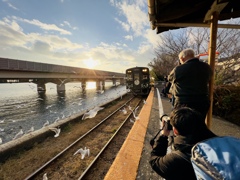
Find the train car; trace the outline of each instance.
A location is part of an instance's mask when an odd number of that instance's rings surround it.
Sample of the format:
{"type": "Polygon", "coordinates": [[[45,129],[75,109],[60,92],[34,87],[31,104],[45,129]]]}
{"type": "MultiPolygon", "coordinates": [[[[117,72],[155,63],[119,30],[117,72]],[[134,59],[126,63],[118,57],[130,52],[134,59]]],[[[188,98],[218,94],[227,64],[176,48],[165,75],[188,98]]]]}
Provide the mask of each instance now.
{"type": "Polygon", "coordinates": [[[135,67],[127,69],[126,70],[126,88],[135,95],[148,95],[151,89],[150,83],[150,79],[149,68],[145,67],[135,67]]]}

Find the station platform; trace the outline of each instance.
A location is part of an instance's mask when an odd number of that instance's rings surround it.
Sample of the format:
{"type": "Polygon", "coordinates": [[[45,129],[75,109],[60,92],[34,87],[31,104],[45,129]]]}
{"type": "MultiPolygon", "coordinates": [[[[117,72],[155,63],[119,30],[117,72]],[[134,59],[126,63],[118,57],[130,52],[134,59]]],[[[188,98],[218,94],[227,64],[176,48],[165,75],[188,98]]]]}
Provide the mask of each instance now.
{"type": "MultiPolygon", "coordinates": [[[[149,163],[150,155],[152,148],[150,144],[150,140],[156,135],[159,130],[160,126],[159,115],[160,117],[159,109],[163,109],[163,113],[169,115],[172,109],[172,106],[168,98],[160,97],[161,101],[159,104],[158,96],[158,92],[160,93],[162,88],[162,84],[157,84],[151,91],[139,115],[139,119],[135,122],[124,143],[117,155],[113,163],[105,177],[104,180],[111,180],[115,179],[122,180],[163,180],[160,176],[152,170],[149,163]]],[[[218,117],[212,116],[212,124],[210,129],[216,134],[220,136],[231,136],[235,137],[240,138],[240,127],[233,124],[218,117]]]]}

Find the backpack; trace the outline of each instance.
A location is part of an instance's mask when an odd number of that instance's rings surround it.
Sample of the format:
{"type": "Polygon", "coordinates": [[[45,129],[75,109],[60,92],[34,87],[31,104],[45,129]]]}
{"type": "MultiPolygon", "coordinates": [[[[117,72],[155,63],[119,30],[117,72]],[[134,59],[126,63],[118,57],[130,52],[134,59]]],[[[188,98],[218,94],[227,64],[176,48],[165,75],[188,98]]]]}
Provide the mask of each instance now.
{"type": "Polygon", "coordinates": [[[240,180],[240,139],[235,137],[227,136],[219,136],[202,141],[193,146],[191,153],[191,162],[193,166],[196,176],[197,180],[240,180]]]}

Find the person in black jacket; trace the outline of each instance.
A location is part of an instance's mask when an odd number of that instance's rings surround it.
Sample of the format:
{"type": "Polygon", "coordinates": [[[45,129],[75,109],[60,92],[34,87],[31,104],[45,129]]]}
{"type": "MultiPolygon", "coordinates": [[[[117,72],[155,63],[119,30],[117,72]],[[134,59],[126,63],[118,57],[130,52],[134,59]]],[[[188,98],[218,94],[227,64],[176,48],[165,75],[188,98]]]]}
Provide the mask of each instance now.
{"type": "Polygon", "coordinates": [[[175,98],[174,109],[182,106],[186,106],[194,109],[198,111],[202,114],[202,120],[205,121],[206,115],[209,109],[210,105],[209,89],[208,86],[211,78],[213,74],[212,70],[209,64],[203,62],[196,58],[194,50],[189,48],[182,51],[179,55],[179,59],[181,64],[173,69],[169,75],[168,79],[172,84],[172,93],[175,98]]]}
{"type": "Polygon", "coordinates": [[[171,152],[167,153],[168,145],[168,138],[170,131],[165,127],[166,122],[162,121],[163,125],[163,129],[160,135],[154,144],[152,149],[150,161],[149,161],[151,166],[154,171],[167,180],[196,180],[194,170],[190,161],[191,155],[191,150],[194,145],[199,142],[206,139],[211,138],[217,136],[207,128],[206,124],[203,124],[201,120],[201,115],[196,111],[188,107],[180,107],[179,109],[175,109],[171,112],[170,117],[170,123],[172,126],[175,137],[173,143],[171,152]]]}

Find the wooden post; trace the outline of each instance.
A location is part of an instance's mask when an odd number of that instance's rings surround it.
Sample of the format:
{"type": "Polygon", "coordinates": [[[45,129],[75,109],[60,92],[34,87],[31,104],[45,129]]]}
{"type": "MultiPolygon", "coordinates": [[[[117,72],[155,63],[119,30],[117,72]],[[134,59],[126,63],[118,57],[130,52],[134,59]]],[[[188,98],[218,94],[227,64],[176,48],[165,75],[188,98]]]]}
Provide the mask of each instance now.
{"type": "Polygon", "coordinates": [[[211,67],[213,71],[213,75],[210,81],[209,86],[210,103],[210,107],[207,115],[206,122],[207,125],[209,129],[211,128],[212,120],[212,116],[213,100],[214,78],[215,64],[216,46],[217,37],[218,21],[218,12],[214,12],[211,17],[210,32],[210,42],[209,51],[208,62],[211,67]]]}

